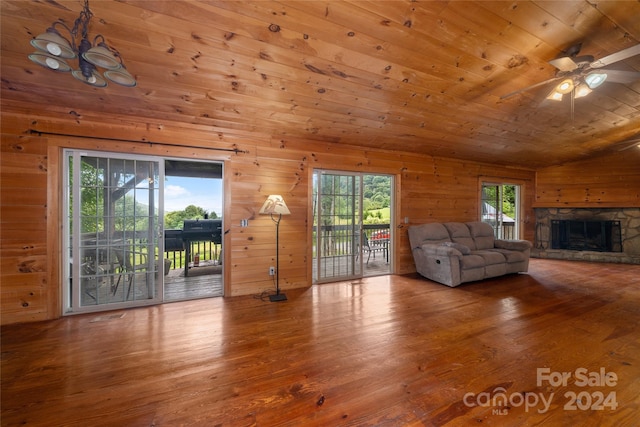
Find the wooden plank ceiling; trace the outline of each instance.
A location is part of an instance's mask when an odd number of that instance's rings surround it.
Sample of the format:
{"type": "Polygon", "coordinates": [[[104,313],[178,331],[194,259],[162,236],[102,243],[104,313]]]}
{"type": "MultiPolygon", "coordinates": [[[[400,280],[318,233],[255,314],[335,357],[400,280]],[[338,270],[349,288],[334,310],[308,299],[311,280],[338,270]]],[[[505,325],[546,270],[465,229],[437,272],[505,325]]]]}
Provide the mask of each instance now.
{"type": "MultiPolygon", "coordinates": [[[[557,70],[548,62],[576,43],[582,43],[580,55],[591,55],[597,59],[640,43],[640,3],[636,1],[439,1],[156,1],[150,0],[90,1],[93,18],[88,35],[100,34],[121,53],[128,70],[138,79],[137,88],[127,88],[112,84],[100,90],[73,79],[69,73],[52,72],[26,59],[34,49],[28,42],[58,18],[72,24],[82,7],[81,1],[2,1],[2,107],[32,114],[117,118],[156,124],[179,123],[220,132],[256,133],[270,141],[306,141],[312,150],[314,141],[380,149],[389,149],[536,168],[625,149],[640,131],[640,81],[624,84],[606,82],[586,97],[575,100],[573,118],[569,96],[561,102],[546,100],[553,83],[502,100],[501,96],[555,76],[557,70]]],[[[640,54],[609,67],[629,71],[640,71],[640,54]]]]}

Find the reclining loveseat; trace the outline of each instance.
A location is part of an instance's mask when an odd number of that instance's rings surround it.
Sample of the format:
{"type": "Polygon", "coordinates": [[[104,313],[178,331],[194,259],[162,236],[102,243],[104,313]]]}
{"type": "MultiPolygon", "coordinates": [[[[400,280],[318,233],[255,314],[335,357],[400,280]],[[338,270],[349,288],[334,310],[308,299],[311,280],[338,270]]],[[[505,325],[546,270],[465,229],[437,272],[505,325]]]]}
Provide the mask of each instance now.
{"type": "Polygon", "coordinates": [[[408,233],[417,272],[425,278],[453,287],[464,283],[512,273],[527,272],[532,244],[525,240],[511,240],[495,239],[492,225],[482,222],[449,222],[445,223],[430,223],[408,227],[408,233]]]}

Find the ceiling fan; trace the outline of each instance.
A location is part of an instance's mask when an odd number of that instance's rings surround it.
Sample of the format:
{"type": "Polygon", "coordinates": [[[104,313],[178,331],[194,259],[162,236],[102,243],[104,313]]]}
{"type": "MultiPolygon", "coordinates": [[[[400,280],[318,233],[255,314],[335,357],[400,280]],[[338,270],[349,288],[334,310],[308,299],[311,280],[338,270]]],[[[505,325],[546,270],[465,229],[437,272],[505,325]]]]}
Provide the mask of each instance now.
{"type": "Polygon", "coordinates": [[[640,148],[640,133],[624,141],[621,143],[625,144],[624,146],[618,149],[618,151],[624,151],[628,149],[633,148],[635,147],[640,148]]]}
{"type": "Polygon", "coordinates": [[[640,54],[640,44],[621,50],[597,60],[591,55],[578,56],[582,44],[580,43],[567,49],[561,57],[548,61],[557,69],[555,77],[501,96],[500,99],[505,99],[520,93],[555,82],[560,81],[548,95],[547,99],[560,101],[567,94],[571,94],[571,100],[585,96],[606,81],[617,83],[630,83],[640,78],[640,72],[618,70],[605,68],[612,64],[640,54]]]}

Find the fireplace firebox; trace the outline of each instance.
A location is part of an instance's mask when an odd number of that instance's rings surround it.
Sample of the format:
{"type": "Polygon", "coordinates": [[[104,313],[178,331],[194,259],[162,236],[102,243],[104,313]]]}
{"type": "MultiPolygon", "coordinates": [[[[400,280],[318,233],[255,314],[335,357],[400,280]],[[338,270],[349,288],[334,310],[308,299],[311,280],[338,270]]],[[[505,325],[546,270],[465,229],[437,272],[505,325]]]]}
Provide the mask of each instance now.
{"type": "Polygon", "coordinates": [[[621,228],[620,221],[600,221],[578,220],[551,220],[551,245],[552,249],[560,249],[580,251],[615,252],[622,252],[621,233],[621,228]]]}

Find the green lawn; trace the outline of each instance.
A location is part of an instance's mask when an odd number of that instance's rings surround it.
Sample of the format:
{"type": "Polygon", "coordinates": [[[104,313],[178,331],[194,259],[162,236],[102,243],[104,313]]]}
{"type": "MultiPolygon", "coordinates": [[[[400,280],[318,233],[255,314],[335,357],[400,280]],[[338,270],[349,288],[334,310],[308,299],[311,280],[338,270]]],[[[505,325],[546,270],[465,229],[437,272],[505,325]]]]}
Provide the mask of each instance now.
{"type": "Polygon", "coordinates": [[[368,210],[369,216],[363,220],[365,224],[373,224],[377,223],[382,224],[390,224],[390,206],[385,208],[372,210],[368,210]]]}

